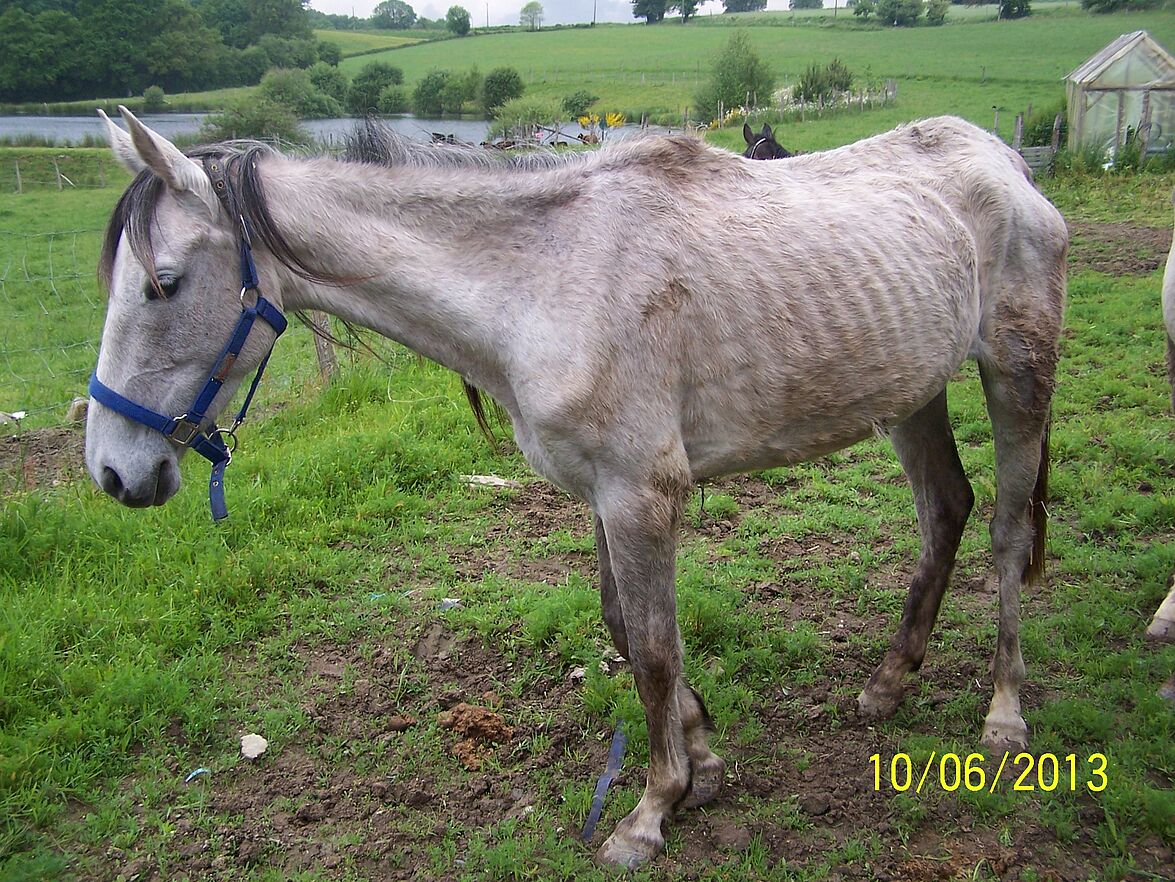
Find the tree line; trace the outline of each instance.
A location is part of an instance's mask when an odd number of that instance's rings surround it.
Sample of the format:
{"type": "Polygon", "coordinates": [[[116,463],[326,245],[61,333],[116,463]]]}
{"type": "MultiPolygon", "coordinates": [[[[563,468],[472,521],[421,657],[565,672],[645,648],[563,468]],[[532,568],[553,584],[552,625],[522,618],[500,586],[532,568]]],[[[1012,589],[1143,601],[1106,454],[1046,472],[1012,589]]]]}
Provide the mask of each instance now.
{"type": "Polygon", "coordinates": [[[70,100],[138,95],[153,84],[171,92],[194,91],[257,83],[268,68],[306,68],[319,61],[337,64],[341,57],[337,47],[314,39],[302,0],[0,0],[0,100],[15,102],[70,100]]]}

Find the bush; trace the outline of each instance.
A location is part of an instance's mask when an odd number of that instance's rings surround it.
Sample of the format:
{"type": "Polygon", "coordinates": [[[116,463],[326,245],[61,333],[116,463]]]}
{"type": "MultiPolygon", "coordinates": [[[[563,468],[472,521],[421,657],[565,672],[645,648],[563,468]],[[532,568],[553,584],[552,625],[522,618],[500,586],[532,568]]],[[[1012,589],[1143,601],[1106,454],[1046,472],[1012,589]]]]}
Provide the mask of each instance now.
{"type": "Polygon", "coordinates": [[[869,17],[874,14],[875,10],[874,0],[857,0],[853,6],[853,15],[862,18],[862,20],[868,21],[869,17]]]}
{"type": "Polygon", "coordinates": [[[834,59],[826,65],[812,63],[801,76],[793,95],[795,101],[802,103],[829,103],[838,95],[850,90],[853,78],[852,74],[839,59],[834,59]]]}
{"type": "Polygon", "coordinates": [[[769,98],[774,90],[775,78],[766,65],[750,45],[746,31],[741,29],[736,31],[715,58],[713,71],[710,79],[698,92],[694,98],[699,118],[717,118],[720,103],[727,109],[741,106],[750,98],[752,103],[769,98]]]}
{"type": "Polygon", "coordinates": [[[403,73],[401,69],[382,62],[370,62],[362,68],[352,81],[347,96],[346,104],[349,110],[357,115],[365,115],[378,107],[380,96],[384,89],[391,85],[400,85],[403,81],[403,73]]]}
{"type": "Polygon", "coordinates": [[[342,108],[339,102],[316,87],[307,71],[294,69],[279,69],[275,68],[267,72],[262,79],[259,90],[261,99],[288,106],[300,118],[325,118],[341,115],[342,108]]]}
{"type": "Polygon", "coordinates": [[[412,96],[412,107],[415,114],[423,116],[434,116],[442,114],[445,109],[445,93],[449,83],[450,73],[445,70],[433,70],[426,74],[417,84],[412,96]]]}
{"type": "Polygon", "coordinates": [[[152,85],[143,92],[143,103],[142,108],[145,113],[155,113],[163,111],[167,105],[164,91],[161,87],[152,85]]]}
{"type": "Polygon", "coordinates": [[[326,62],[320,61],[307,70],[311,81],[318,90],[334,99],[342,106],[346,104],[350,82],[347,76],[338,68],[326,62]]]}
{"type": "Polygon", "coordinates": [[[1035,111],[1025,120],[1022,138],[1022,145],[1027,147],[1036,146],[1047,146],[1051,144],[1053,127],[1057,113],[1062,114],[1062,120],[1060,136],[1060,143],[1065,145],[1067,138],[1067,125],[1066,108],[1064,102],[1059,102],[1051,106],[1035,111]]]}
{"type": "MultiPolygon", "coordinates": [[[[927,0],[926,7],[926,20],[929,25],[935,26],[939,26],[943,24],[950,5],[950,0],[927,0]]],[[[1022,0],[1025,6],[1027,6],[1027,0],[1022,0]]]]}
{"type": "Polygon", "coordinates": [[[586,90],[579,90],[567,96],[562,100],[562,108],[569,116],[575,118],[585,115],[593,104],[600,99],[586,90]]]}
{"type": "Polygon", "coordinates": [[[262,36],[256,44],[265,54],[268,60],[268,67],[291,68],[308,68],[318,60],[318,48],[315,41],[307,39],[287,39],[271,33],[262,36]]]}
{"type": "Polygon", "coordinates": [[[377,105],[380,114],[399,114],[409,112],[409,100],[407,92],[403,87],[395,85],[389,85],[380,93],[377,105]]]}
{"type": "Polygon", "coordinates": [[[200,137],[210,141],[219,141],[242,138],[272,139],[302,144],[309,142],[308,134],[298,125],[298,121],[291,107],[265,99],[249,97],[234,100],[220,113],[207,116],[200,130],[200,137]]]}
{"type": "Polygon", "coordinates": [[[1031,10],[1029,0],[999,0],[997,14],[997,18],[1003,20],[1007,20],[1024,17],[1031,15],[1031,10]]]}
{"type": "Polygon", "coordinates": [[[481,93],[481,106],[487,114],[494,116],[496,109],[509,101],[520,98],[524,92],[524,85],[521,77],[516,69],[508,67],[503,67],[492,70],[488,73],[483,81],[481,93]]]}
{"type": "Polygon", "coordinates": [[[559,103],[549,99],[534,97],[520,97],[509,100],[498,107],[494,113],[495,123],[491,126],[490,137],[496,137],[511,133],[517,125],[524,128],[539,125],[553,126],[566,120],[566,116],[559,103]]]}
{"type": "Polygon", "coordinates": [[[324,41],[317,42],[317,52],[319,61],[336,68],[342,59],[342,52],[340,48],[337,44],[324,41]]]}
{"type": "Polygon", "coordinates": [[[877,0],[875,5],[877,18],[880,22],[894,26],[913,26],[924,11],[924,0],[877,0]]]}

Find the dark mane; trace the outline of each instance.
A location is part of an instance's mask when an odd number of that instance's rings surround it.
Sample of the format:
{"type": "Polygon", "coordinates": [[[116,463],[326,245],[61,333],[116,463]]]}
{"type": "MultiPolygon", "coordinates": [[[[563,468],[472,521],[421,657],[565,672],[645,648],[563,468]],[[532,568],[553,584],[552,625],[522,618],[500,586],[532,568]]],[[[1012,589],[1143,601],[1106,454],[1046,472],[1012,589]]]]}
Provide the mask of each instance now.
{"type": "MultiPolygon", "coordinates": [[[[239,232],[243,221],[247,225],[254,245],[261,245],[284,265],[307,279],[324,284],[344,284],[353,280],[334,277],[308,264],[298,256],[274,221],[258,170],[258,159],[277,154],[273,147],[257,142],[239,141],[200,146],[186,152],[187,156],[199,162],[214,158],[224,164],[227,183],[225,198],[230,208],[233,221],[239,232]]],[[[157,207],[166,185],[148,168],[137,175],[117,203],[106,229],[99,266],[99,278],[109,288],[117,247],[124,232],[133,254],[149,273],[154,283],[159,284],[154,274],[155,256],[151,233],[157,207]]]]}

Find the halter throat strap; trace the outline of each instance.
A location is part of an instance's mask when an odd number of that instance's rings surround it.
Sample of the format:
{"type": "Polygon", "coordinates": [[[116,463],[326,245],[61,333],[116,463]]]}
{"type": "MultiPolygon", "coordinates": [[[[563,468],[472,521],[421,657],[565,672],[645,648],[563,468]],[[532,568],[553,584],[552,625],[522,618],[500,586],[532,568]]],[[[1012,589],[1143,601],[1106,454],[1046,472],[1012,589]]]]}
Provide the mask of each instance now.
{"type": "MultiPolygon", "coordinates": [[[[274,341],[286,330],[288,322],[279,309],[261,295],[246,221],[237,213],[240,229],[241,314],[230,336],[189,408],[180,416],[167,416],[135,402],[103,383],[95,371],[89,382],[89,395],[101,404],[130,419],[159,432],[178,445],[192,449],[212,463],[209,491],[209,500],[214,522],[228,517],[223,488],[224,471],[231,460],[236,444],[236,430],[244,420],[272,351],[272,343],[259,365],[240,409],[230,427],[205,429],[208,409],[223,386],[258,317],[271,327],[275,334],[274,341]],[[252,306],[245,303],[248,292],[257,294],[252,306]]],[[[222,203],[231,218],[233,214],[223,161],[204,158],[204,166],[222,203]]]]}

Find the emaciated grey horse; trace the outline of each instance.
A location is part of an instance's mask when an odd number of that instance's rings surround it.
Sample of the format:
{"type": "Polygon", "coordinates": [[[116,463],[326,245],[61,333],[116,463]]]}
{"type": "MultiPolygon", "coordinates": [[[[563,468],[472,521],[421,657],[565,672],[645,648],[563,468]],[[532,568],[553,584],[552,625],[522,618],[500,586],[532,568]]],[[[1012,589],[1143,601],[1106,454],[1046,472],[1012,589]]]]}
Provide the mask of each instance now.
{"type": "MultiPolygon", "coordinates": [[[[112,217],[102,267],[111,295],[96,375],[108,386],[158,412],[176,414],[195,396],[240,310],[237,268],[241,229],[251,230],[261,290],[282,310],[319,309],[379,332],[460,373],[506,409],[520,449],[537,472],[587,502],[594,512],[604,618],[618,651],[629,660],[647,717],[650,758],[645,794],[598,851],[600,861],[633,868],[663,849],[662,823],[678,809],[711,801],[723,783],[725,764],[708,746],[709,719],[702,701],[684,680],[675,598],[675,540],[684,499],[699,479],[805,461],[879,433],[890,436],[913,490],[923,547],[897,634],[858,699],[862,713],[892,715],[902,697],[902,677],[921,663],[973,501],[948,421],[946,384],[965,359],[977,359],[994,432],[997,496],[990,534],[999,586],[999,631],[992,666],[994,693],[981,740],[999,751],[1028,741],[1018,695],[1024,674],[1018,635],[1020,589],[1043,567],[1048,424],[1065,290],[1066,224],[1037,191],[1021,158],[990,134],[954,117],[917,122],[852,146],[777,163],[750,161],[689,137],[638,140],[583,154],[509,162],[396,142],[379,164],[286,157],[259,145],[204,148],[223,167],[222,200],[204,167],[122,110],[130,134],[110,123],[114,153],[137,175],[112,217]]],[[[87,467],[100,485],[127,505],[162,504],[180,488],[177,443],[93,400],[87,431],[87,467]]],[[[268,350],[274,333],[259,325],[223,372],[227,380],[207,413],[210,421],[268,350]]]]}

